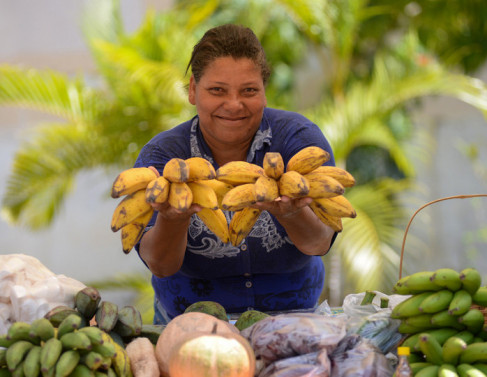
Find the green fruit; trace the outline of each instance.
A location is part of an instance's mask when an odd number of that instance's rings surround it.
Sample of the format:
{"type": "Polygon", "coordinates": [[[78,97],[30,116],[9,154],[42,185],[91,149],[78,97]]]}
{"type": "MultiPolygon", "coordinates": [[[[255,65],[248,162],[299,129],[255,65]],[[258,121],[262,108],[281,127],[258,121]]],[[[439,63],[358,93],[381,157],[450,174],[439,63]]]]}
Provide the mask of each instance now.
{"type": "Polygon", "coordinates": [[[235,323],[235,325],[239,331],[240,331],[267,317],[269,317],[269,314],[260,311],[254,310],[249,310],[244,312],[240,315],[235,323]]]}
{"type": "Polygon", "coordinates": [[[192,304],[186,308],[185,313],[190,312],[199,312],[208,314],[213,316],[217,318],[228,322],[229,320],[225,309],[222,305],[217,302],[211,301],[200,301],[192,304]]]}

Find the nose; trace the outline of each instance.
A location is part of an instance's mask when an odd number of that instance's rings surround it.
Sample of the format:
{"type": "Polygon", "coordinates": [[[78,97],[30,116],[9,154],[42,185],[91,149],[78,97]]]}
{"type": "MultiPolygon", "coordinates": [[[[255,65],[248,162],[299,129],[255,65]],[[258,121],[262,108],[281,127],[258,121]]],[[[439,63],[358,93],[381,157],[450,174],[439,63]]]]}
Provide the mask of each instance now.
{"type": "Polygon", "coordinates": [[[224,104],[225,109],[231,111],[237,111],[243,108],[243,104],[241,96],[238,94],[229,94],[226,99],[226,100],[224,104]]]}

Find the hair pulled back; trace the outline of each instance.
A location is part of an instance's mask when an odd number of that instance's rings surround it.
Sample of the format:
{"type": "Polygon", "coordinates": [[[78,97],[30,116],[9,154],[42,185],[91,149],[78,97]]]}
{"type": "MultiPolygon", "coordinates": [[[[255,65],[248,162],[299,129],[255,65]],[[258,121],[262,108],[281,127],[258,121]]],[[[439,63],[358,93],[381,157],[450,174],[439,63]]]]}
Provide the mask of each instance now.
{"type": "Polygon", "coordinates": [[[239,25],[229,24],[225,24],[208,30],[194,47],[186,72],[191,68],[195,81],[198,82],[202,76],[206,67],[217,58],[222,57],[231,57],[235,59],[243,58],[247,58],[251,60],[260,68],[264,85],[267,83],[270,73],[270,69],[267,63],[264,50],[260,42],[254,33],[250,28],[239,25]]]}

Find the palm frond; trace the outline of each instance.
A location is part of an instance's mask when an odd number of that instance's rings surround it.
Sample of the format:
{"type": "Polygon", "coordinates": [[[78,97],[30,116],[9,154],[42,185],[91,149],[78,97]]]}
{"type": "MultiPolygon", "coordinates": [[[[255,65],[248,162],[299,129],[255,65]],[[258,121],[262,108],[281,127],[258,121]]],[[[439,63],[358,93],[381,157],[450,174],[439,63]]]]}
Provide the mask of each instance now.
{"type": "Polygon", "coordinates": [[[32,229],[40,229],[51,224],[67,194],[71,191],[76,174],[82,169],[93,167],[98,163],[94,156],[103,148],[86,128],[73,125],[60,124],[51,125],[39,129],[35,138],[21,147],[15,157],[11,173],[7,181],[7,185],[2,204],[3,213],[9,221],[26,225],[32,229]]]}
{"type": "Polygon", "coordinates": [[[0,69],[0,105],[9,106],[17,106],[42,111],[65,119],[74,123],[88,123],[92,121],[104,105],[104,101],[95,90],[88,88],[80,78],[70,80],[66,75],[49,70],[41,71],[34,69],[23,69],[15,66],[3,65],[0,69]]]}

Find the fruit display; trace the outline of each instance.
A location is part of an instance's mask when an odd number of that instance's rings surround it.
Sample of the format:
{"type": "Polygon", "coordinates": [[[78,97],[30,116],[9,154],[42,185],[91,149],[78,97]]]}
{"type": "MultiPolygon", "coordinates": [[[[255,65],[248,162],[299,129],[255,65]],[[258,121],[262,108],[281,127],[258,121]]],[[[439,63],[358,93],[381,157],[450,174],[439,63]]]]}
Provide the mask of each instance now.
{"type": "Polygon", "coordinates": [[[129,253],[142,235],[154,212],[150,203],[168,203],[173,207],[183,211],[188,209],[193,204],[197,204],[203,209],[196,214],[210,230],[223,242],[238,246],[251,231],[262,211],[251,206],[258,202],[271,202],[284,195],[294,198],[309,197],[313,198],[310,208],[314,211],[320,220],[338,232],[342,231],[342,217],[356,218],[356,212],[349,201],[343,196],[345,188],[353,186],[355,181],[352,175],[345,170],[334,166],[322,166],[330,157],[329,153],[319,147],[311,146],[301,150],[292,157],[285,166],[281,155],[276,152],[269,152],[265,154],[262,167],[245,161],[231,161],[215,170],[210,162],[200,156],[186,159],[173,158],[166,163],[161,177],[152,169],[144,167],[127,169],[118,175],[112,185],[112,198],[124,197],[116,207],[112,216],[111,227],[113,232],[121,231],[122,248],[125,253],[129,253]],[[223,210],[235,212],[229,225],[223,210]]]}
{"type": "Polygon", "coordinates": [[[460,271],[449,268],[441,268],[434,271],[420,271],[399,279],[394,286],[394,291],[401,295],[407,295],[406,299],[394,307],[390,316],[401,321],[398,331],[406,336],[402,345],[411,349],[412,366],[416,376],[485,376],[487,361],[487,329],[483,309],[487,304],[487,287],[482,286],[481,275],[476,268],[466,268],[460,271]]]}

